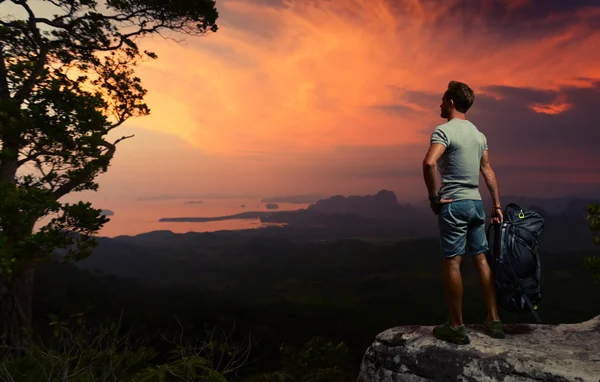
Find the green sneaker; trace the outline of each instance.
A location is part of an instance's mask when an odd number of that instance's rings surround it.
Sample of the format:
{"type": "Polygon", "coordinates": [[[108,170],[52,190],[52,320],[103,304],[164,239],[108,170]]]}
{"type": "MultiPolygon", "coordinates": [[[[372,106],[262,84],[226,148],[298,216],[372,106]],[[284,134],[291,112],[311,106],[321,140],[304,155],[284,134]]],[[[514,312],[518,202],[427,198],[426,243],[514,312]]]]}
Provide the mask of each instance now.
{"type": "Polygon", "coordinates": [[[486,320],[488,319],[484,320],[484,326],[488,334],[492,337],[502,339],[500,338],[505,338],[505,335],[503,325],[501,321],[499,320],[489,322],[486,320]]]}
{"type": "Polygon", "coordinates": [[[436,326],[433,330],[433,335],[438,339],[462,345],[468,344],[470,343],[470,339],[467,333],[467,331],[464,325],[462,325],[455,329],[450,326],[449,322],[446,322],[444,325],[436,326]]]}

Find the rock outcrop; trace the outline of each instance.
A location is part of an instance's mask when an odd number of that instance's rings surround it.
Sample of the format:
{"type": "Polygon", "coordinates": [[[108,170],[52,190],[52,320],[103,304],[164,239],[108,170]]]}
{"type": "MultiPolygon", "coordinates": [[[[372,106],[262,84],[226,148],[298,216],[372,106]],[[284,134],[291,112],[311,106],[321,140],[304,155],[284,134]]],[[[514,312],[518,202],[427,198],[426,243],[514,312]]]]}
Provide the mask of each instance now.
{"type": "Polygon", "coordinates": [[[579,324],[547,325],[533,325],[525,324],[505,325],[506,339],[494,339],[486,335],[482,325],[468,325],[471,345],[456,345],[435,339],[432,334],[433,327],[413,326],[406,326],[389,329],[379,334],[365,353],[357,382],[388,382],[405,381],[409,382],[452,381],[500,382],[505,381],[567,381],[600,382],[600,316],[579,324]]]}

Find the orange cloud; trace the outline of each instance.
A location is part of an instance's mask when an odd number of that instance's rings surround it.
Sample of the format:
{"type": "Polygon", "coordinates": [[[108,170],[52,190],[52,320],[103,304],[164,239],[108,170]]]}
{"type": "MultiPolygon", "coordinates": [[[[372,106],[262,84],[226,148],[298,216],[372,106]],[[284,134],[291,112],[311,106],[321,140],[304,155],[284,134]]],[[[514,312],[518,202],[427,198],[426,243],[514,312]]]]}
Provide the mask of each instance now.
{"type": "MultiPolygon", "coordinates": [[[[143,124],[149,128],[181,136],[208,153],[234,155],[248,149],[287,151],[321,150],[339,144],[376,145],[394,143],[421,142],[427,138],[418,132],[437,123],[437,105],[420,105],[405,101],[402,90],[391,91],[390,85],[403,89],[441,94],[450,79],[464,80],[476,89],[495,84],[543,89],[556,89],[562,85],[575,83],[578,77],[598,78],[600,53],[590,47],[600,45],[600,32],[591,32],[577,22],[589,16],[579,13],[560,16],[571,24],[538,38],[507,38],[485,25],[485,14],[466,21],[451,15],[452,1],[437,2],[369,0],[356,0],[321,2],[288,2],[286,7],[268,7],[259,3],[231,0],[220,3],[223,20],[219,33],[180,46],[155,39],[150,45],[159,53],[160,60],[140,70],[150,91],[149,101],[153,108],[153,116],[144,119],[143,124]],[[375,105],[405,105],[416,113],[385,113],[375,105]],[[228,16],[235,17],[238,23],[228,22],[228,16]]],[[[508,1],[509,8],[515,11],[527,3],[523,1],[508,1]]],[[[552,110],[564,110],[565,105],[552,105],[552,110]]]]}
{"type": "Polygon", "coordinates": [[[538,103],[530,106],[531,109],[538,113],[554,115],[562,113],[568,110],[572,107],[572,104],[568,103],[565,97],[558,97],[553,103],[549,104],[542,104],[538,103]]]}

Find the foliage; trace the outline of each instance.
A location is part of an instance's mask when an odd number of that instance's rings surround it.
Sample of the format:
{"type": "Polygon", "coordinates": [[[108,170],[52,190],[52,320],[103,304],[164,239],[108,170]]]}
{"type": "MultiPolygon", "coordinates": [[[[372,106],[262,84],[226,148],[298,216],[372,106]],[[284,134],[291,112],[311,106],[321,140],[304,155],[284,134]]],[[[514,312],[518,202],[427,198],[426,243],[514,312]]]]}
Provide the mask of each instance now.
{"type": "Polygon", "coordinates": [[[204,341],[191,344],[184,343],[183,331],[171,342],[174,346],[168,362],[156,365],[157,351],[148,345],[150,339],[137,335],[132,329],[126,330],[121,320],[107,320],[97,325],[87,324],[82,313],[64,318],[54,315],[50,315],[53,333],[47,341],[39,339],[29,344],[24,350],[24,356],[6,359],[0,371],[0,377],[5,381],[93,381],[104,380],[137,381],[188,381],[227,382],[226,376],[234,374],[246,361],[251,348],[251,343],[236,343],[222,342],[214,338],[214,331],[204,341]]]}
{"type": "MultiPolygon", "coordinates": [[[[592,204],[588,206],[588,219],[590,222],[590,228],[594,236],[595,244],[600,245],[600,204],[592,204]]],[[[591,256],[586,259],[586,264],[592,273],[593,276],[597,283],[600,283],[600,257],[596,256],[591,256]]]]}
{"type": "MultiPolygon", "coordinates": [[[[248,364],[253,344],[250,338],[242,342],[232,341],[232,333],[219,335],[216,330],[207,331],[204,341],[187,341],[189,335],[184,332],[183,325],[179,323],[181,330],[171,338],[159,336],[169,344],[171,348],[167,362],[160,362],[157,350],[150,344],[154,338],[126,327],[121,317],[115,320],[109,319],[99,323],[88,322],[83,312],[64,317],[54,314],[49,315],[50,335],[30,343],[24,348],[24,356],[6,358],[0,369],[0,379],[7,381],[33,380],[38,381],[70,381],[74,382],[112,380],[137,382],[152,381],[184,381],[225,382],[235,379],[238,371],[248,364]]],[[[354,380],[354,374],[348,371],[348,349],[344,343],[335,344],[320,337],[314,337],[298,349],[292,346],[281,346],[280,351],[285,355],[281,370],[248,378],[244,381],[265,382],[330,382],[354,380]]]]}
{"type": "Polygon", "coordinates": [[[130,118],[147,115],[151,109],[143,102],[146,91],[132,69],[145,60],[157,58],[155,53],[139,50],[138,39],[143,36],[167,32],[200,35],[216,31],[217,13],[214,0],[143,1],[139,0],[45,0],[45,7],[52,7],[52,17],[43,15],[37,4],[26,0],[5,1],[21,12],[22,17],[2,16],[0,24],[0,198],[3,202],[0,208],[0,275],[7,279],[45,258],[56,248],[69,248],[68,256],[78,259],[88,256],[95,243],[92,236],[109,220],[88,203],[64,204],[58,201],[71,192],[97,189],[96,177],[107,170],[118,143],[127,137],[109,141],[106,136],[130,118]],[[49,214],[54,218],[37,232],[32,232],[36,221],[49,214]]]}
{"type": "Polygon", "coordinates": [[[600,204],[592,204],[588,206],[588,219],[590,222],[590,229],[594,235],[596,245],[600,245],[600,204]]]}
{"type": "Polygon", "coordinates": [[[229,376],[235,376],[238,370],[248,361],[253,342],[249,336],[246,341],[239,343],[232,340],[231,334],[222,333],[223,337],[216,339],[214,330],[208,333],[206,340],[202,342],[196,341],[194,343],[186,342],[186,336],[182,326],[179,322],[181,330],[169,343],[174,346],[170,353],[170,363],[149,367],[134,375],[131,381],[152,381],[157,376],[164,379],[168,376],[177,380],[216,382],[227,382],[229,376]]]}
{"type": "Polygon", "coordinates": [[[320,337],[313,337],[299,350],[289,346],[282,346],[280,350],[285,356],[282,365],[282,370],[253,377],[247,380],[247,382],[326,382],[345,381],[347,377],[345,368],[348,364],[348,349],[344,343],[335,344],[320,337]]]}

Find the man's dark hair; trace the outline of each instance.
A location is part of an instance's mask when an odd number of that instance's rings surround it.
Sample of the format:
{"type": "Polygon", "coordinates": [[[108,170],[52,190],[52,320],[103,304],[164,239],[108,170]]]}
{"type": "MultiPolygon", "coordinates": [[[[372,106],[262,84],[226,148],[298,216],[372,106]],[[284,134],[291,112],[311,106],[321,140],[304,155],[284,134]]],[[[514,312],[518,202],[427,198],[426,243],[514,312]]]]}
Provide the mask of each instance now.
{"type": "Polygon", "coordinates": [[[454,106],[457,111],[461,113],[466,113],[474,103],[475,96],[473,90],[469,86],[464,83],[456,81],[450,81],[448,88],[444,96],[446,99],[454,101],[454,106]]]}

